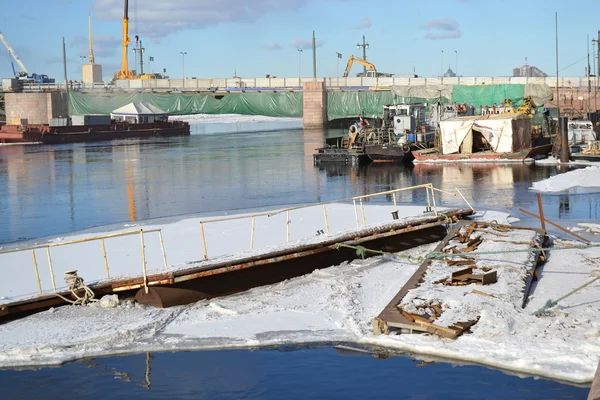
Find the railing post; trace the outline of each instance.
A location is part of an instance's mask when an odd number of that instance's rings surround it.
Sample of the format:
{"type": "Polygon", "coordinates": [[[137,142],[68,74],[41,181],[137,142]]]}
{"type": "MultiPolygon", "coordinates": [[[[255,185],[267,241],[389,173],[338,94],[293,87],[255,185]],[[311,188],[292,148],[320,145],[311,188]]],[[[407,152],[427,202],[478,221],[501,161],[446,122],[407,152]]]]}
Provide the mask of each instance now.
{"type": "Polygon", "coordinates": [[[39,274],[36,257],[34,248],[33,250],[32,248],[32,256],[35,274],[36,276],[37,284],[39,293],[42,294],[41,282],[40,279],[39,274]]]}
{"type": "Polygon", "coordinates": [[[203,258],[205,259],[209,258],[207,256],[207,249],[205,237],[203,225],[202,221],[200,221],[200,227],[202,239],[203,247],[203,258]]]}
{"type": "Polygon", "coordinates": [[[107,278],[110,278],[109,268],[108,264],[106,251],[105,246],[105,240],[103,239],[101,239],[102,250],[103,254],[105,269],[107,278]]]}
{"type": "Polygon", "coordinates": [[[51,256],[50,253],[50,249],[47,245],[46,249],[47,251],[47,256],[48,260],[50,273],[52,284],[53,290],[56,291],[56,287],[53,269],[51,256]]]}
{"type": "Polygon", "coordinates": [[[142,265],[143,271],[143,276],[144,286],[146,294],[148,294],[147,270],[146,265],[145,249],[143,229],[140,229],[141,250],[142,265]]]}
{"type": "Polygon", "coordinates": [[[359,227],[359,222],[358,213],[356,205],[356,201],[357,200],[353,199],[353,203],[355,215],[356,222],[356,226],[359,227]]]}
{"type": "Polygon", "coordinates": [[[167,259],[166,254],[164,247],[164,244],[162,234],[162,230],[159,230],[159,237],[164,263],[165,268],[168,267],[167,259]]]}
{"type": "Polygon", "coordinates": [[[431,212],[432,208],[431,207],[431,200],[430,193],[428,185],[426,188],[427,204],[428,204],[427,209],[428,212],[431,212]]]}
{"type": "Polygon", "coordinates": [[[251,220],[251,234],[250,245],[250,249],[253,249],[254,243],[255,222],[255,217],[253,216],[251,220]]]}
{"type": "Polygon", "coordinates": [[[396,192],[394,192],[393,195],[394,211],[398,211],[397,208],[396,192]]]}
{"type": "Polygon", "coordinates": [[[432,184],[429,184],[429,187],[431,191],[431,194],[433,206],[434,212],[434,216],[438,216],[437,208],[436,204],[435,195],[432,184]]]}
{"type": "Polygon", "coordinates": [[[360,198],[360,204],[362,216],[363,224],[366,225],[366,221],[364,207],[363,200],[364,199],[360,198]]]}
{"type": "Polygon", "coordinates": [[[323,209],[325,225],[325,230],[328,234],[329,230],[328,219],[327,217],[326,206],[327,205],[323,204],[323,209]]]}
{"type": "Polygon", "coordinates": [[[291,222],[289,218],[289,211],[286,211],[286,241],[289,242],[290,240],[290,222],[291,222]]]}

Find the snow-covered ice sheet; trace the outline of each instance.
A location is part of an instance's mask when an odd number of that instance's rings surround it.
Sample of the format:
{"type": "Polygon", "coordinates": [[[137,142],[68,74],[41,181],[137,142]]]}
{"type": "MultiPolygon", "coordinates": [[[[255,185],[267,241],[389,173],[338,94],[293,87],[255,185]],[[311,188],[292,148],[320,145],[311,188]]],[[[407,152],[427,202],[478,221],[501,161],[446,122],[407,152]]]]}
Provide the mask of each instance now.
{"type": "Polygon", "coordinates": [[[540,181],[534,182],[530,189],[542,192],[559,192],[578,187],[585,188],[600,188],[600,180],[597,179],[600,172],[600,165],[596,165],[585,168],[572,170],[562,174],[556,175],[540,181]]]}
{"type": "MultiPolygon", "coordinates": [[[[579,383],[591,382],[600,356],[600,285],[591,285],[560,303],[551,316],[537,317],[531,315],[550,298],[555,299],[594,277],[599,272],[600,249],[552,251],[529,304],[524,310],[512,303],[484,297],[472,297],[482,308],[480,321],[470,329],[474,331],[453,341],[429,335],[408,335],[373,336],[371,323],[419,266],[382,257],[357,260],[317,271],[307,275],[230,296],[201,301],[190,305],[159,309],[137,305],[128,299],[112,309],[110,301],[88,306],[64,306],[0,325],[0,367],[52,365],[84,357],[138,352],[261,346],[321,342],[343,342],[374,346],[482,364],[507,370],[579,383]]],[[[163,224],[148,225],[143,228],[162,226],[168,258],[174,263],[201,258],[202,250],[199,244],[198,217],[163,224]]],[[[229,230],[223,227],[213,231],[224,237],[209,244],[209,252],[219,255],[234,242],[247,249],[249,232],[234,224],[230,231],[239,233],[240,237],[224,235],[229,230]]],[[[291,214],[293,239],[306,234],[313,238],[323,216],[321,208],[314,215],[291,214]]],[[[352,205],[337,204],[328,209],[331,230],[336,231],[356,226],[352,205]]],[[[265,225],[265,246],[269,245],[267,238],[285,239],[285,220],[267,219],[273,226],[265,225]]],[[[390,221],[390,206],[370,206],[365,209],[369,222],[390,221]]],[[[107,245],[115,273],[122,267],[114,256],[119,250],[133,258],[133,251],[126,242],[123,247],[107,245]]],[[[483,211],[477,217],[504,223],[511,219],[508,214],[483,211]]],[[[415,256],[422,256],[434,249],[437,242],[403,252],[415,256]]],[[[75,259],[89,262],[90,249],[83,248],[75,259]]],[[[419,214],[423,207],[402,208],[401,215],[419,214]]],[[[124,257],[123,265],[130,263],[131,258],[124,257]]],[[[8,280],[13,284],[20,281],[14,277],[8,280]]],[[[574,243],[562,240],[561,246],[574,243]]],[[[160,251],[154,256],[160,260],[160,251]]],[[[101,262],[97,267],[103,271],[101,262]]]]}

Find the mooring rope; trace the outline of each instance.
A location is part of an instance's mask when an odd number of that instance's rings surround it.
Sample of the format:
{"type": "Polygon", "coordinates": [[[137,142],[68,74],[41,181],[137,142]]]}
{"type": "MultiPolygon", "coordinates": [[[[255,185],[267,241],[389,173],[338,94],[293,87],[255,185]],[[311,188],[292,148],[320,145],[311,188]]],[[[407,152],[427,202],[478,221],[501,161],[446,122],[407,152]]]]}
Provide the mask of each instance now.
{"type": "Polygon", "coordinates": [[[548,299],[544,306],[539,309],[532,314],[538,317],[542,315],[547,314],[549,309],[557,305],[561,301],[582,289],[597,281],[600,277],[596,277],[590,281],[574,289],[568,293],[556,300],[548,299]]]}
{"type": "Polygon", "coordinates": [[[54,294],[59,297],[65,301],[73,305],[82,305],[86,304],[90,302],[96,302],[101,301],[94,298],[95,296],[94,292],[85,284],[83,278],[77,275],[77,271],[75,270],[65,272],[65,281],[71,293],[75,300],[71,300],[65,297],[58,293],[54,294]],[[77,293],[81,289],[85,290],[81,298],[77,293]]]}

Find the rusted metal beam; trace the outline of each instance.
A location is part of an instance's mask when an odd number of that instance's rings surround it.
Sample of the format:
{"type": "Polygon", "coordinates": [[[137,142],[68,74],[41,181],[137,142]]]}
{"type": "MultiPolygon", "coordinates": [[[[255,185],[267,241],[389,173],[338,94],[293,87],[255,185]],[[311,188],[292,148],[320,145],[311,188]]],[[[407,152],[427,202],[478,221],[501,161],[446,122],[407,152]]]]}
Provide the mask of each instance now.
{"type": "Polygon", "coordinates": [[[523,213],[536,218],[538,219],[542,219],[547,223],[559,229],[564,232],[569,234],[583,241],[588,244],[591,242],[589,240],[570,231],[549,220],[529,212],[528,211],[521,208],[519,208],[519,211],[523,212],[523,213]]]}

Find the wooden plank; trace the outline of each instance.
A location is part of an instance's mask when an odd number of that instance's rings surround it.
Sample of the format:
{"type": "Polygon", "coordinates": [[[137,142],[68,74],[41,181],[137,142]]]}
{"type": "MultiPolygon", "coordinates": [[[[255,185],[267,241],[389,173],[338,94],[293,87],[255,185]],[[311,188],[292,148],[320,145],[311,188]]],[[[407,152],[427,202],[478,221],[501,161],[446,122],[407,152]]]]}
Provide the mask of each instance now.
{"type": "Polygon", "coordinates": [[[472,293],[481,295],[489,297],[495,297],[494,295],[484,292],[474,289],[473,288],[472,293]]]}

